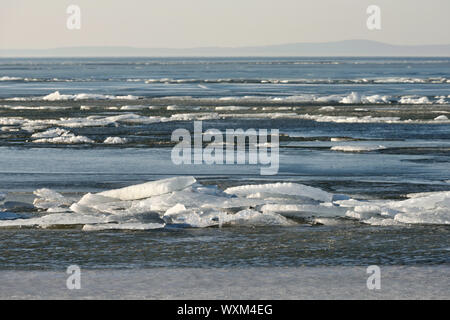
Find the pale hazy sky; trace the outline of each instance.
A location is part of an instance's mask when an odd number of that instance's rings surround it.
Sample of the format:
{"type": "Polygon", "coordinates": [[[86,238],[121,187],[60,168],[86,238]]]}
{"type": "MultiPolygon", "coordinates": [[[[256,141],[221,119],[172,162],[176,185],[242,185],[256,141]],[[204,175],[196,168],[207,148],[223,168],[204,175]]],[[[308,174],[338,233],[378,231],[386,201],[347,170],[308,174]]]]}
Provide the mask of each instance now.
{"type": "Polygon", "coordinates": [[[204,46],[245,46],[279,44],[299,42],[322,42],[355,39],[375,40],[395,44],[450,44],[450,0],[241,0],[53,0],[0,0],[0,49],[38,49],[75,46],[123,46],[180,48],[204,46]],[[369,31],[366,26],[367,15],[366,10],[371,3],[381,7],[381,31],[369,31]],[[67,15],[66,10],[71,3],[81,7],[81,30],[67,30],[66,25],[67,15]]]}

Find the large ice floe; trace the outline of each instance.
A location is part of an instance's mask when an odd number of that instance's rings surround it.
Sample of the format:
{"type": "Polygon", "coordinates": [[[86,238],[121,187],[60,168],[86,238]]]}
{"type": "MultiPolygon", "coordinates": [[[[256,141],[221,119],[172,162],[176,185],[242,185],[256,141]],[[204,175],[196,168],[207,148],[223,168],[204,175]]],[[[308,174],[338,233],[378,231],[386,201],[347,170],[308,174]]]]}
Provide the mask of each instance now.
{"type": "Polygon", "coordinates": [[[88,193],[80,198],[71,198],[49,189],[40,189],[35,191],[34,207],[40,211],[30,218],[24,219],[14,214],[2,210],[1,202],[6,196],[0,193],[0,227],[18,228],[23,227],[54,228],[76,227],[86,231],[111,230],[145,230],[180,227],[191,227],[195,228],[231,226],[290,226],[298,224],[320,224],[335,225],[353,223],[376,225],[437,224],[450,225],[450,191],[410,194],[403,200],[357,200],[341,194],[335,194],[316,188],[296,183],[285,182],[255,185],[246,185],[231,187],[222,191],[216,186],[206,186],[199,183],[194,177],[180,176],[96,193],[88,193]]]}

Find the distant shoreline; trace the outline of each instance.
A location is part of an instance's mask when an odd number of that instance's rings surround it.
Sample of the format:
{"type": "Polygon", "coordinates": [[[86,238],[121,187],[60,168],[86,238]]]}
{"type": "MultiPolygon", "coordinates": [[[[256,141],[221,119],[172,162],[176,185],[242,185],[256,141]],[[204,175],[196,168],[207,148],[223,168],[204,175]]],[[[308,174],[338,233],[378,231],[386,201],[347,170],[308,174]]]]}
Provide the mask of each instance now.
{"type": "Polygon", "coordinates": [[[8,58],[15,57],[32,58],[43,57],[47,58],[72,57],[84,57],[88,58],[99,57],[131,57],[135,58],[154,57],[222,57],[450,57],[450,44],[434,45],[395,45],[366,40],[347,40],[338,42],[316,43],[298,43],[278,45],[243,47],[209,47],[187,48],[139,48],[122,46],[102,47],[74,47],[43,49],[0,49],[0,57],[8,58]]]}

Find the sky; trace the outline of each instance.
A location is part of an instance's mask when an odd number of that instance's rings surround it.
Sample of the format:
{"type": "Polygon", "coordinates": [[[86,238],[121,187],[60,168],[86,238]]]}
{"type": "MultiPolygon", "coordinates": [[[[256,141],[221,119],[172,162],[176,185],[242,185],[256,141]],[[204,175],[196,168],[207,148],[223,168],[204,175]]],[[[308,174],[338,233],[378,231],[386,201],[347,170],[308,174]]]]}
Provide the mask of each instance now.
{"type": "Polygon", "coordinates": [[[0,0],[0,49],[45,49],[61,47],[94,46],[127,46],[149,48],[184,48],[214,46],[237,47],[306,42],[324,42],[357,39],[364,39],[404,45],[450,44],[450,20],[447,16],[450,11],[450,0],[243,0],[50,0],[0,0]],[[381,11],[381,30],[369,30],[365,24],[369,16],[366,12],[368,5],[378,5],[381,11]],[[68,5],[78,5],[81,11],[81,28],[77,30],[69,30],[66,25],[69,16],[66,12],[68,5]]]}

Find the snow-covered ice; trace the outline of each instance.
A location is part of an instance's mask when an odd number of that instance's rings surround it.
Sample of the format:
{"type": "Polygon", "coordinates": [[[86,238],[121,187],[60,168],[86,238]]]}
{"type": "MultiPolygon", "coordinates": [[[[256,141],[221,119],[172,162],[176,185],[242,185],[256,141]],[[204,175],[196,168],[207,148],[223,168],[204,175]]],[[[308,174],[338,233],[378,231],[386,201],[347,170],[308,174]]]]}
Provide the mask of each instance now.
{"type": "Polygon", "coordinates": [[[128,142],[128,140],[127,138],[115,137],[107,137],[104,141],[103,143],[106,144],[124,144],[128,142]]]}
{"type": "Polygon", "coordinates": [[[31,136],[34,140],[33,139],[33,143],[44,143],[65,144],[87,144],[94,143],[93,139],[83,136],[78,136],[65,129],[56,128],[52,129],[42,132],[36,133],[31,136]]]}

